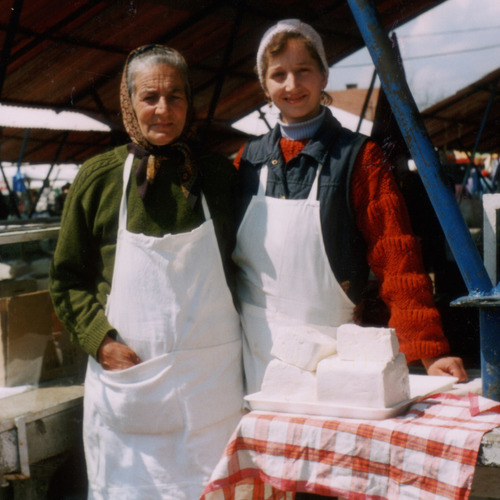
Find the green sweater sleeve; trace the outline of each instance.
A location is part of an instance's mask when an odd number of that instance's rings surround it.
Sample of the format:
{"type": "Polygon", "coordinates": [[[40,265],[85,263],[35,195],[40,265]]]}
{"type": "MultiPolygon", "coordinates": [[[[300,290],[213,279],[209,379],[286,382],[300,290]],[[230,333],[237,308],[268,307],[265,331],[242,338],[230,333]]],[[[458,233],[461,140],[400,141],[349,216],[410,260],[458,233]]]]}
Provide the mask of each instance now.
{"type": "Polygon", "coordinates": [[[105,306],[111,283],[117,230],[117,217],[122,187],[122,165],[127,153],[124,149],[113,151],[89,160],[80,169],[71,187],[65,202],[58,241],[51,266],[49,287],[56,313],[74,340],[89,354],[95,357],[98,349],[105,335],[114,331],[105,314],[105,306]]]}

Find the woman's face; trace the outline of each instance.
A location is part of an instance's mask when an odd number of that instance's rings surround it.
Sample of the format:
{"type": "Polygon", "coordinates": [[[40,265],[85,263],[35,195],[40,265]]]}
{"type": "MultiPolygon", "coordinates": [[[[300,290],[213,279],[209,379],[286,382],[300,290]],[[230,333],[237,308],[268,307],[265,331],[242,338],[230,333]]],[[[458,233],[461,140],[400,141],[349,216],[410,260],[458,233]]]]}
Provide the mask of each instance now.
{"type": "Polygon", "coordinates": [[[169,144],[179,137],[183,131],[185,126],[188,108],[188,103],[185,90],[185,83],[181,73],[177,68],[164,64],[152,66],[147,66],[135,75],[135,90],[131,100],[142,134],[152,145],[161,146],[169,144]]]}
{"type": "Polygon", "coordinates": [[[284,123],[295,123],[305,121],[313,118],[319,114],[321,94],[327,83],[327,75],[319,68],[317,63],[311,56],[303,41],[296,39],[289,39],[284,51],[277,55],[269,58],[267,70],[265,77],[265,90],[266,94],[278,108],[281,113],[281,118],[284,123]]]}

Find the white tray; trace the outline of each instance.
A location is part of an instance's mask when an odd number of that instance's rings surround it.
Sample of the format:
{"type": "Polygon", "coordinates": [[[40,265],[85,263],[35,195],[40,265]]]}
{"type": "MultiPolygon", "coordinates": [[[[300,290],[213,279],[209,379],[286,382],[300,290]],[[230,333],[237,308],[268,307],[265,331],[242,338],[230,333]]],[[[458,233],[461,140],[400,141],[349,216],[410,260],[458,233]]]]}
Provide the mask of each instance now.
{"type": "Polygon", "coordinates": [[[249,402],[250,408],[254,410],[300,414],[344,418],[351,418],[380,420],[393,417],[403,413],[414,401],[434,393],[443,392],[451,389],[458,379],[454,377],[444,376],[410,375],[410,399],[402,402],[395,406],[386,408],[352,407],[336,405],[332,403],[276,400],[267,399],[261,392],[254,393],[244,397],[249,402]]]}

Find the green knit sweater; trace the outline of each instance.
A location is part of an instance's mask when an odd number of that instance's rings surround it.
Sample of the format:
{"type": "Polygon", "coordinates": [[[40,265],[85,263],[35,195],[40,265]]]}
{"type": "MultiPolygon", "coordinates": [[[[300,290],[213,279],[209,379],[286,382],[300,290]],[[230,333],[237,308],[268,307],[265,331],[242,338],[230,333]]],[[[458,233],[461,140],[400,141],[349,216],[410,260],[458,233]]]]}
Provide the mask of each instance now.
{"type": "MultiPolygon", "coordinates": [[[[57,315],[74,340],[89,354],[96,357],[98,348],[106,335],[115,331],[105,315],[106,300],[111,288],[117,234],[119,205],[122,193],[122,180],[123,168],[127,155],[126,145],[95,157],[84,163],[77,175],[65,201],[59,236],[50,272],[50,291],[57,315]]],[[[164,235],[190,231],[198,226],[205,220],[199,198],[193,210],[181,190],[175,161],[169,161],[162,164],[145,202],[139,197],[134,173],[129,186],[127,227],[129,231],[157,237],[164,235]]],[[[204,154],[197,162],[203,175],[201,185],[209,206],[214,223],[217,238],[228,276],[229,257],[234,243],[233,196],[235,171],[231,163],[222,155],[204,154]]],[[[137,158],[134,163],[133,172],[138,165],[137,158]]]]}

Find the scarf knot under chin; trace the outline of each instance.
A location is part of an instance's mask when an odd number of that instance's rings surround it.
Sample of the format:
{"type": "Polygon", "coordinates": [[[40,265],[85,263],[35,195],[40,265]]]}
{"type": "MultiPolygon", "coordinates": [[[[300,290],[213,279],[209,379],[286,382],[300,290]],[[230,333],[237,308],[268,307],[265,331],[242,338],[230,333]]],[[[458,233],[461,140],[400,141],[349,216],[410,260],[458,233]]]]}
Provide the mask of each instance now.
{"type": "Polygon", "coordinates": [[[135,172],[138,190],[140,197],[144,200],[158,172],[162,161],[171,160],[176,164],[181,188],[190,205],[194,207],[198,197],[193,191],[198,175],[197,169],[192,159],[191,151],[187,144],[179,142],[165,146],[151,148],[151,150],[147,150],[133,142],[127,145],[128,151],[141,160],[135,172]]]}

